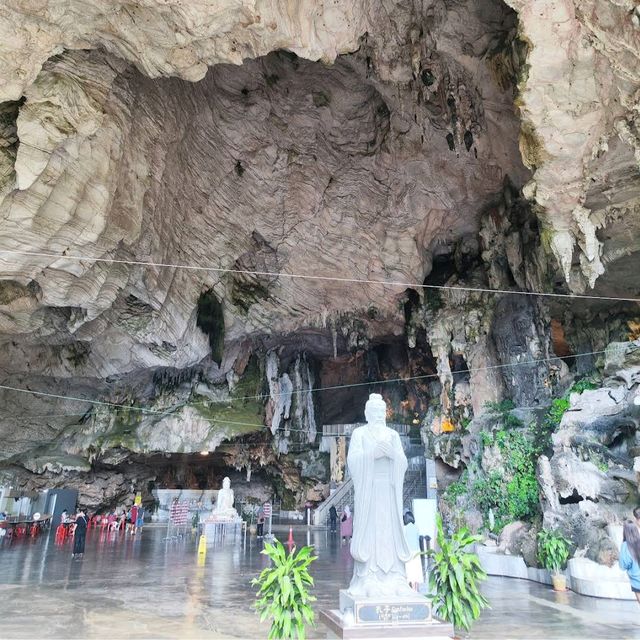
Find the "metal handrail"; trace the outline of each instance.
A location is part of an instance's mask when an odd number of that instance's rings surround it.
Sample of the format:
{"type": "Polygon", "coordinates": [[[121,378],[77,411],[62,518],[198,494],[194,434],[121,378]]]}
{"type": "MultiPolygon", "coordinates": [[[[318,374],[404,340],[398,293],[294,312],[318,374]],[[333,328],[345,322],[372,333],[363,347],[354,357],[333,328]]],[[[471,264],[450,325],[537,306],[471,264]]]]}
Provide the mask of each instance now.
{"type": "Polygon", "coordinates": [[[314,514],[314,525],[319,526],[326,524],[331,506],[335,506],[338,512],[347,502],[352,500],[353,494],[353,480],[349,478],[317,508],[314,514]]]}

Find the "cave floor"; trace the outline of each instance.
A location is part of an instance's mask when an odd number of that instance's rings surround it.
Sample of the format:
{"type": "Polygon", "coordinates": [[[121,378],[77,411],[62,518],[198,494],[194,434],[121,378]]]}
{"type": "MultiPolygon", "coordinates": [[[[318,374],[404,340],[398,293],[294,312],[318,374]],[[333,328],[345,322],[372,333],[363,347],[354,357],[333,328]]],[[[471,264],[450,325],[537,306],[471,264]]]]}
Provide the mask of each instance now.
{"type": "MultiPolygon", "coordinates": [[[[203,566],[198,564],[195,540],[165,542],[166,528],[148,526],[141,536],[100,537],[95,531],[89,533],[85,557],[81,560],[72,560],[70,545],[56,546],[52,537],[0,545],[0,638],[266,638],[267,624],[261,625],[252,611],[253,590],[249,582],[268,562],[260,553],[261,544],[254,538],[209,548],[203,566]]],[[[491,578],[485,583],[484,590],[492,606],[474,626],[470,638],[640,638],[640,607],[633,601],[606,601],[571,594],[556,594],[549,588],[522,580],[491,578]]],[[[337,590],[348,584],[351,573],[351,561],[348,548],[324,531],[299,529],[296,533],[297,544],[314,543],[320,556],[312,571],[316,581],[317,609],[337,607],[337,590]]],[[[309,634],[312,638],[325,638],[325,629],[321,625],[309,634]]]]}

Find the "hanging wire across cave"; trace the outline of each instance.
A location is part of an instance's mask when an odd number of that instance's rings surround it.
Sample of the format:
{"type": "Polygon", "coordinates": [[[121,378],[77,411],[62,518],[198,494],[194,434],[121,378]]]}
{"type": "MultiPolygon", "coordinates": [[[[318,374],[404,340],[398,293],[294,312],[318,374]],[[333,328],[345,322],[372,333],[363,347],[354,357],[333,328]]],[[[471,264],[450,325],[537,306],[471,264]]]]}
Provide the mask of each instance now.
{"type": "MultiPolygon", "coordinates": [[[[178,410],[186,407],[203,405],[218,404],[230,405],[234,402],[249,400],[265,399],[282,396],[291,396],[297,393],[307,393],[349,388],[401,382],[439,377],[437,373],[416,376],[330,386],[307,389],[292,390],[288,392],[235,397],[220,403],[214,403],[207,401],[184,402],[163,410],[151,409],[139,406],[77,397],[16,387],[0,384],[0,390],[31,394],[39,396],[76,402],[80,402],[117,409],[146,413],[162,417],[167,416],[178,410]]],[[[562,360],[558,355],[548,358],[538,359],[515,363],[509,363],[456,371],[455,374],[492,370],[509,367],[528,366],[541,363],[562,360]]],[[[270,426],[263,424],[254,424],[214,418],[212,422],[225,425],[253,427],[259,429],[270,426]]],[[[595,351],[572,354],[572,358],[603,355],[606,350],[595,351]]],[[[626,346],[608,348],[608,352],[625,350],[626,346]]],[[[70,416],[85,415],[85,414],[70,414],[70,416]]]]}
{"type": "MultiPolygon", "coordinates": [[[[220,273],[227,273],[267,277],[325,281],[343,283],[380,285],[394,287],[451,291],[458,291],[472,293],[485,293],[509,295],[518,295],[580,300],[595,300],[640,303],[640,298],[634,298],[566,293],[542,292],[463,286],[440,285],[423,283],[415,283],[400,281],[303,274],[228,268],[199,265],[188,265],[176,263],[167,263],[110,258],[61,254],[5,249],[0,249],[0,254],[27,256],[84,262],[104,263],[159,268],[167,268],[220,273]]],[[[23,266],[14,263],[13,266],[23,266]]]]}

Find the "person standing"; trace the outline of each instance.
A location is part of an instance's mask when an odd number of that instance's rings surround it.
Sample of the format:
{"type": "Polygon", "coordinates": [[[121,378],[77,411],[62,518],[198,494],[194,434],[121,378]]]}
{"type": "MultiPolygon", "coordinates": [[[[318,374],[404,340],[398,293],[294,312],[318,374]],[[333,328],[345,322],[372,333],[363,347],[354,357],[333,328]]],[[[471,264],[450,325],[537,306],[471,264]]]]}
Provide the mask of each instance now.
{"type": "Polygon", "coordinates": [[[135,528],[134,532],[141,532],[144,522],[144,511],[143,509],[140,505],[137,509],[135,528]]]}
{"type": "Polygon", "coordinates": [[[262,538],[264,534],[264,529],[265,517],[264,508],[261,506],[258,512],[257,519],[257,529],[256,533],[258,538],[262,538]]]}
{"type": "Polygon", "coordinates": [[[133,536],[136,532],[137,519],[138,511],[138,507],[134,504],[130,510],[130,532],[133,536]]]}
{"type": "Polygon", "coordinates": [[[640,605],[640,530],[635,522],[628,521],[624,523],[623,532],[623,542],[620,550],[619,559],[619,566],[626,571],[631,583],[631,589],[640,605]]]}
{"type": "Polygon", "coordinates": [[[76,516],[75,521],[74,544],[72,558],[81,557],[84,555],[87,528],[88,520],[83,510],[79,510],[76,516]]]}
{"type": "Polygon", "coordinates": [[[343,512],[341,519],[341,536],[343,541],[350,540],[353,535],[353,520],[351,512],[349,505],[346,505],[343,512]]]}
{"type": "Polygon", "coordinates": [[[414,590],[418,590],[420,584],[424,582],[424,578],[420,545],[419,538],[419,534],[412,511],[406,509],[403,517],[405,538],[409,549],[411,553],[411,558],[405,564],[407,579],[414,590]]]}
{"type": "Polygon", "coordinates": [[[337,511],[334,505],[333,504],[330,508],[329,512],[330,526],[330,532],[332,533],[336,533],[337,523],[337,511]]]}

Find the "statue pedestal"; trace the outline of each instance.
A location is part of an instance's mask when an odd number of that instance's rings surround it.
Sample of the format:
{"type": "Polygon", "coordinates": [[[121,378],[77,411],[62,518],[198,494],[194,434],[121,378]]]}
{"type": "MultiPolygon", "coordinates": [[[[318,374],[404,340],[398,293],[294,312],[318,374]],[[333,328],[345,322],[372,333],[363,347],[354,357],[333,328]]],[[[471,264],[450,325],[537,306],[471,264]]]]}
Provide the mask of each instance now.
{"type": "Polygon", "coordinates": [[[340,610],[321,611],[320,618],[329,630],[327,638],[354,639],[386,639],[395,640],[399,637],[406,638],[426,638],[441,640],[449,640],[453,635],[453,628],[452,624],[433,619],[431,611],[431,601],[419,595],[381,597],[377,598],[353,597],[345,590],[340,590],[340,610]]]}
{"type": "Polygon", "coordinates": [[[223,541],[233,532],[234,538],[237,533],[242,531],[242,519],[238,517],[236,518],[213,518],[201,523],[201,529],[206,538],[206,542],[208,545],[223,541]]]}

